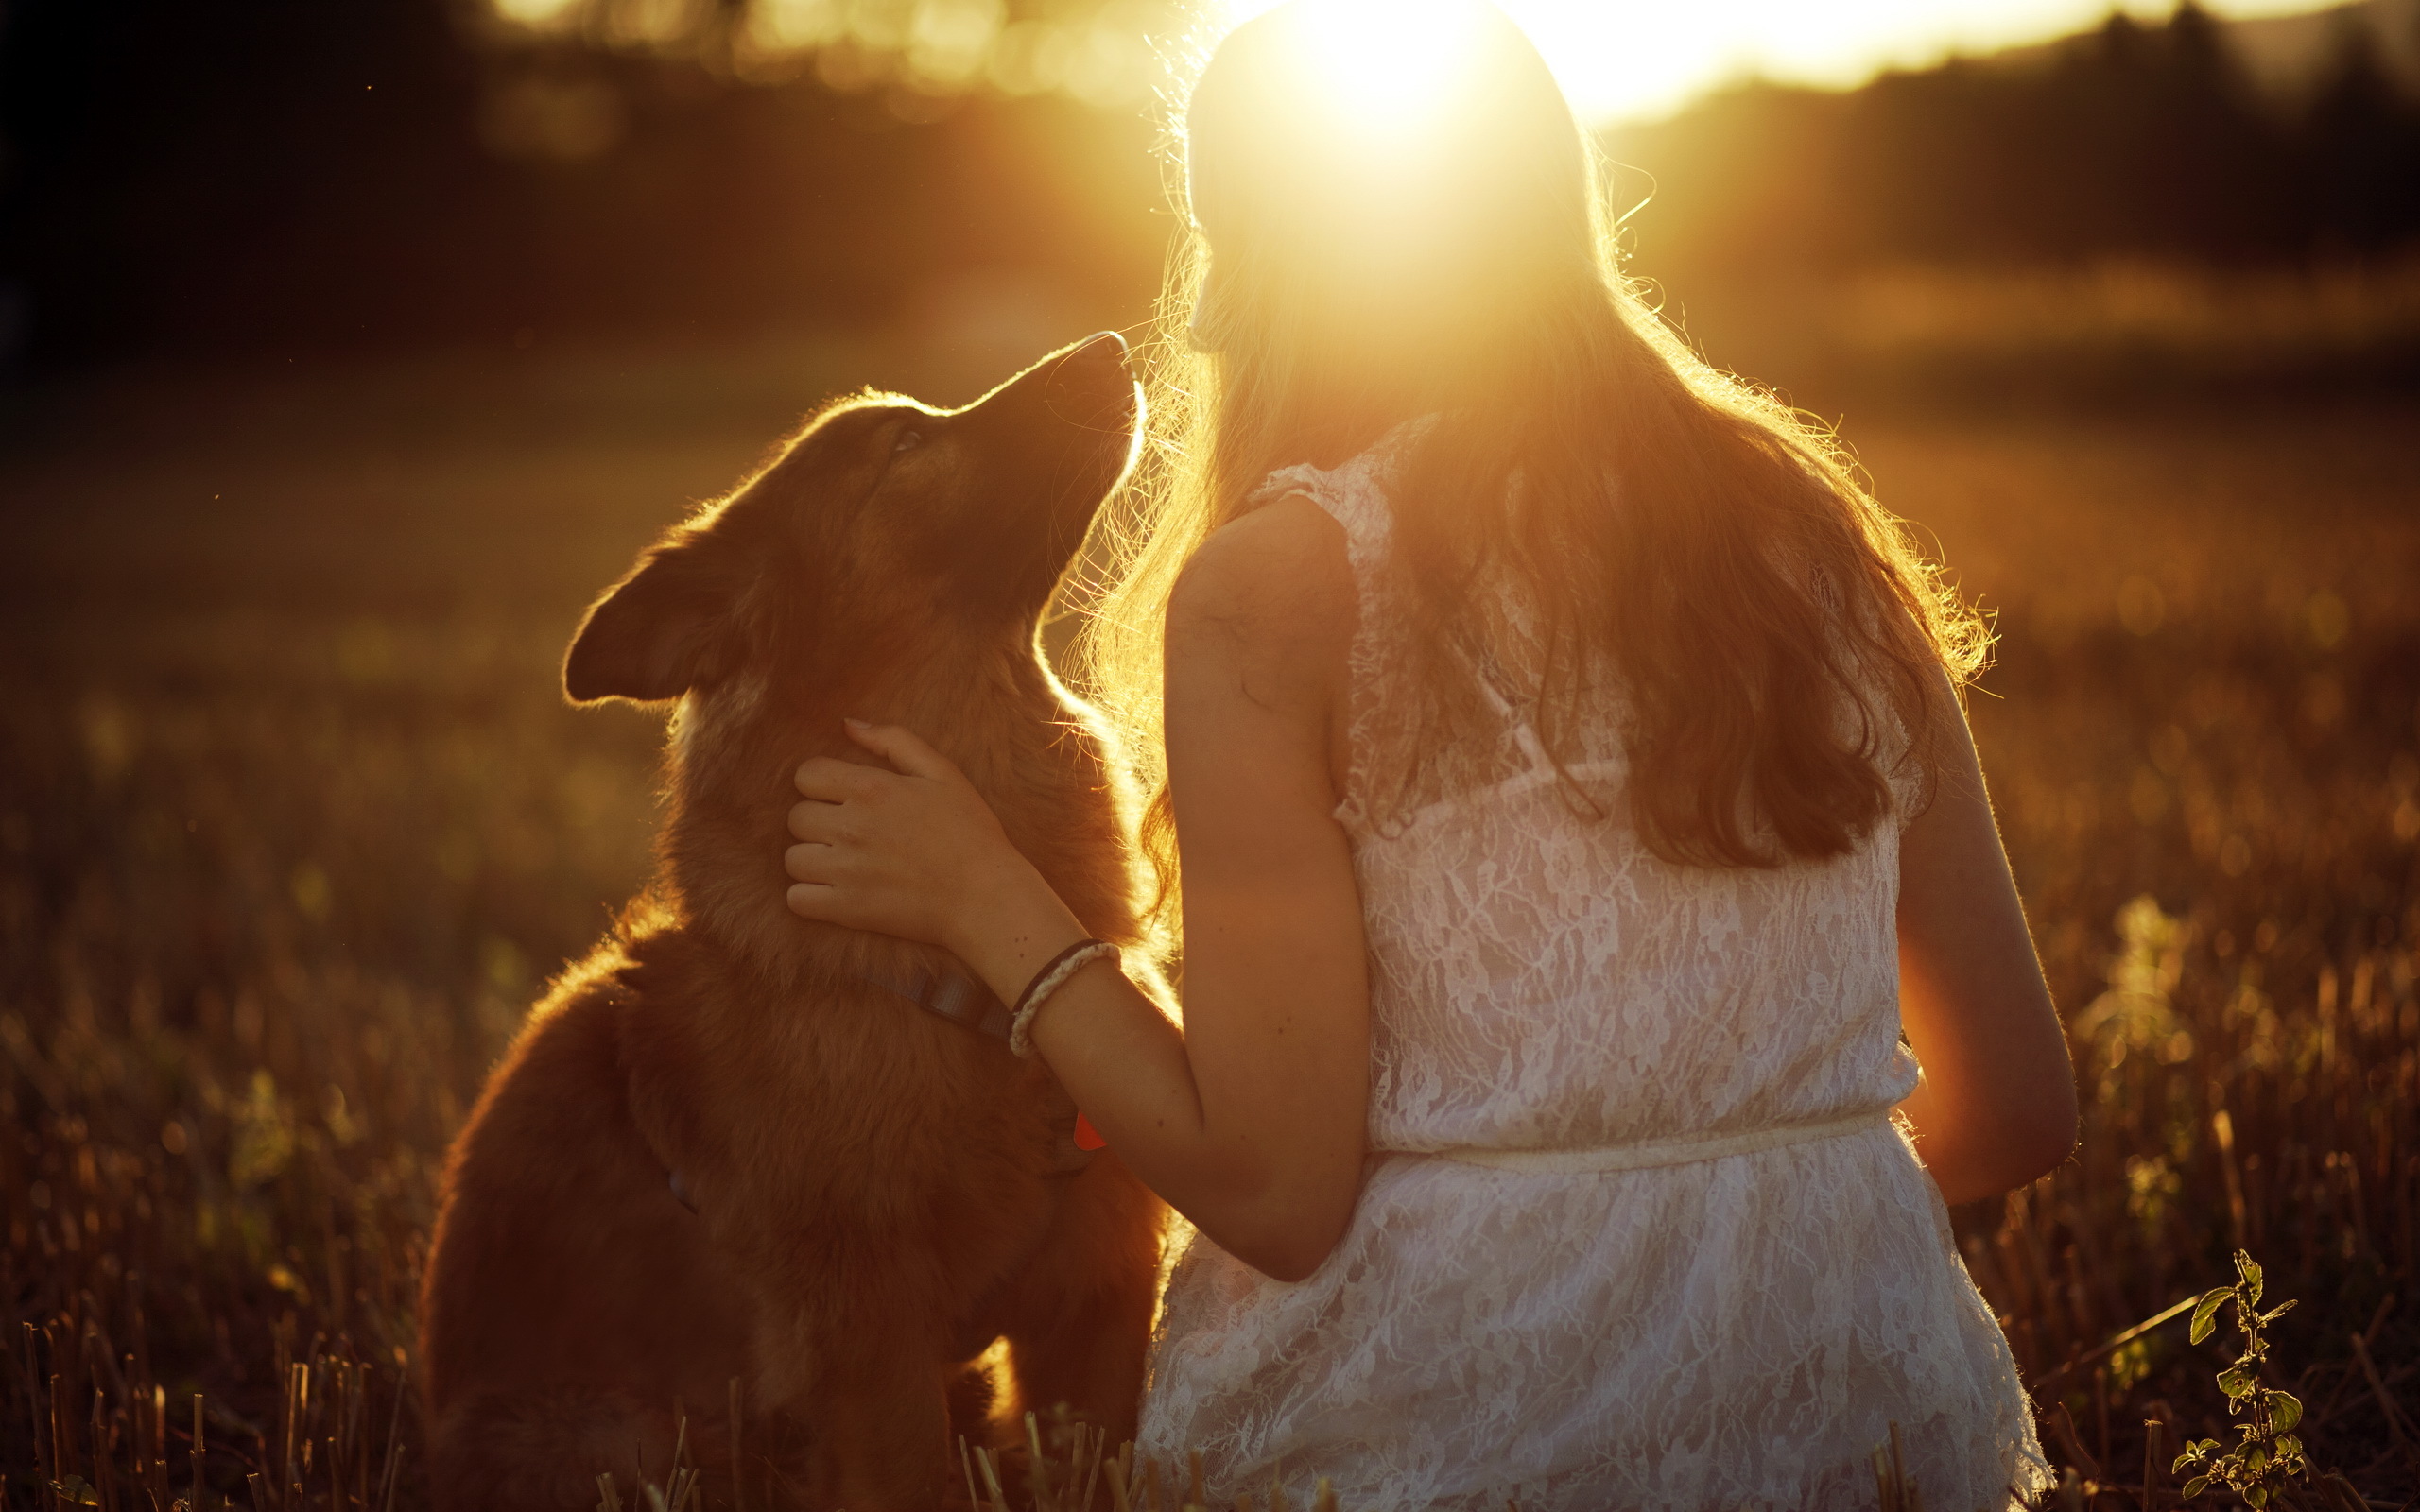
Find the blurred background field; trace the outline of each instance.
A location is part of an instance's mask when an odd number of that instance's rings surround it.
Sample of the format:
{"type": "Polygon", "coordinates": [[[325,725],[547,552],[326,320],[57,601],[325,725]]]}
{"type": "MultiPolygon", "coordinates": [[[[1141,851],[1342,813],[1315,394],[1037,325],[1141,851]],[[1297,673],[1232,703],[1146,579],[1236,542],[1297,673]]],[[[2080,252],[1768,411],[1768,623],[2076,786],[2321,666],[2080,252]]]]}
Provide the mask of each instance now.
{"type": "MultiPolygon", "coordinates": [[[[437,1160],[488,1066],[547,975],[592,941],[647,869],[657,719],[562,705],[555,663],[581,608],[662,526],[727,486],[818,401],[870,382],[956,404],[1062,340],[1147,316],[1167,232],[1140,66],[1144,7],[995,7],[977,67],[845,27],[753,53],[729,17],[827,15],[814,7],[656,8],[725,25],[632,30],[643,6],[574,6],[544,28],[413,0],[380,0],[341,26],[299,5],[220,28],[138,5],[106,36],[69,6],[12,8],[0,37],[0,111],[14,149],[0,223],[0,336],[15,373],[0,411],[0,1505],[146,1509],[193,1496],[198,1393],[204,1506],[418,1506],[417,1422],[402,1383],[437,1160]]],[[[2419,8],[2375,4],[2298,18],[2293,46],[2200,16],[2119,20],[2060,45],[1889,74],[1856,91],[1748,81],[1608,138],[1637,195],[1633,265],[1707,354],[1838,421],[1885,502],[1916,524],[2001,633],[1972,713],[2089,1108],[2077,1160],[2024,1194],[1957,1214],[1961,1241],[2046,1410],[2046,1440],[2097,1505],[2176,1504],[2144,1444],[2227,1433],[2217,1345],[2188,1347],[2182,1318],[2129,1334],[2253,1252],[2298,1310],[2278,1321],[2272,1382],[2302,1395],[2311,1454],[2384,1507],[2420,1495],[2420,437],[2419,8]],[[1893,177],[1871,165],[1927,137],[1968,146],[1893,177]],[[1940,193],[1945,163],[1996,193],[1940,193]]]]}

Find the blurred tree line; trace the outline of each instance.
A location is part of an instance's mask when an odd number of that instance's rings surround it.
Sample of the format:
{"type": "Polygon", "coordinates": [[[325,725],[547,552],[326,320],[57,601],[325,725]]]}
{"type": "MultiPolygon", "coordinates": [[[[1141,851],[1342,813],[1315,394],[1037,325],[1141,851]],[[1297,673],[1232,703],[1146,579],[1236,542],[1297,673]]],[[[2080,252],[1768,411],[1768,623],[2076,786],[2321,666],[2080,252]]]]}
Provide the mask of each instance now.
{"type": "MultiPolygon", "coordinates": [[[[954,280],[991,277],[1000,299],[1048,298],[1091,322],[1132,322],[1147,312],[1169,231],[1149,89],[1084,82],[1098,42],[1183,18],[1179,0],[887,0],[893,30],[875,36],[799,31],[800,0],[581,0],[549,27],[512,26],[478,0],[16,0],[0,12],[0,351],[42,368],[147,353],[270,354],[337,347],[529,342],[582,333],[673,339],[893,321],[954,280]],[[1022,36],[1065,87],[1002,73],[1005,43],[1022,36]]],[[[1749,83],[1719,94],[1666,122],[1615,134],[1626,198],[1653,198],[1632,224],[1642,268],[1663,277],[1902,264],[2026,265],[2126,256],[2268,266],[2392,255],[2420,240],[2420,106],[2383,65],[2375,35],[2348,24],[2327,74],[2298,101],[2260,93],[2231,58],[2221,26],[2188,4],[2161,25],[2124,18],[2048,51],[1890,74],[1848,93],[1749,83]]]]}
{"type": "MultiPolygon", "coordinates": [[[[1639,255],[1649,267],[1733,274],[1781,266],[1836,268],[1881,264],[2028,266],[2121,257],[2242,266],[2385,258],[2420,242],[2420,102],[2389,69],[2379,37],[2359,9],[2337,12],[2332,57],[2299,98],[2258,89],[2232,51],[2222,25],[2187,0],[2162,25],[2113,13],[2099,30],[2047,48],[1887,74],[1848,93],[1751,83],[1713,95],[1664,124],[1616,133],[1615,155],[1636,169],[1622,189],[1649,202],[1634,223],[1639,255]]],[[[2420,29],[2420,7],[2404,19],[2420,29]]]]}

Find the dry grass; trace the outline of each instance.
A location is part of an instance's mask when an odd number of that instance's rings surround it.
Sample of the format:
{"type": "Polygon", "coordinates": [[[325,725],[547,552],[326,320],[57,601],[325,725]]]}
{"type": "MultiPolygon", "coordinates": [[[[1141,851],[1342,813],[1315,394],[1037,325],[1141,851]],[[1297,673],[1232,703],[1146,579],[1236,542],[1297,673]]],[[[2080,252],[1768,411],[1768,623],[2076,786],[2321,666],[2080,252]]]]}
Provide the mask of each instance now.
{"type": "MultiPolygon", "coordinates": [[[[57,402],[0,474],[16,541],[0,558],[0,1291],[12,1314],[0,1384],[0,1498],[11,1508],[67,1504],[40,1483],[75,1473],[105,1512],[149,1512],[193,1493],[265,1512],[420,1506],[414,1409],[402,1390],[436,1157],[539,980],[588,942],[645,868],[654,726],[637,713],[562,709],[553,664],[579,607],[685,498],[717,490],[850,362],[809,353],[751,369],[389,373],[312,384],[119,385],[57,402]]],[[[2278,1382],[2303,1394],[2311,1455],[2389,1506],[2420,1490],[2420,526],[2411,504],[2408,408],[2100,421],[1848,421],[1889,501],[1931,527],[2006,636],[1975,716],[2054,987],[2074,1028],[2091,1120],[2080,1158],[1999,1211],[1961,1213],[1962,1241],[2046,1406],[2075,1505],[2142,1501],[2148,1418],[2168,1448],[2224,1426],[2216,1349],[2188,1348],[2181,1320],[2128,1331],[2218,1280],[2240,1243],[2303,1307],[2276,1326],[2278,1382]]]]}
{"type": "Polygon", "coordinates": [[[1932,526],[1973,591],[2001,610],[2002,656],[1973,710],[2013,856],[2058,999],[2067,1013],[2089,1111],[2080,1156],[2046,1182],[1962,1226],[1970,1264],[2002,1314],[2038,1400],[2065,1411],[2058,1451],[2087,1478],[2141,1486],[2144,1419],[2162,1418],[2169,1454],[2185,1437],[2233,1436],[2210,1383],[2220,1353],[2186,1347],[2182,1318],[2101,1349],[2188,1294],[2229,1278],[2226,1252],[2240,1244],[2267,1263],[2271,1293],[2304,1299],[2279,1326],[2282,1381],[2312,1404],[2303,1434],[2317,1460],[2398,1504],[2420,1487],[2420,1448],[2384,1402],[2419,1397],[2420,996],[2420,535],[2402,443],[2410,411],[2207,415],[2156,425],[1973,426],[1956,434],[1868,432],[1863,453],[1892,503],[1932,526]]]}

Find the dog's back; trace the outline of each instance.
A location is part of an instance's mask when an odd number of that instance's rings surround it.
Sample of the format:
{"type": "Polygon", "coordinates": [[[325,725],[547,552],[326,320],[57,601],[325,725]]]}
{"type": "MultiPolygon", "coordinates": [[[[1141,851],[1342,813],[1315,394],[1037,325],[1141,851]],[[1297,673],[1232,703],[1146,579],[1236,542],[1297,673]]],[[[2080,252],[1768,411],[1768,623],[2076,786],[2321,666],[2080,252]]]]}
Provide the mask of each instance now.
{"type": "Polygon", "coordinates": [[[919,947],[806,924],[782,914],[779,849],[791,766],[833,739],[840,713],[878,713],[926,729],[992,799],[1004,823],[1097,934],[1131,939],[1135,927],[1107,759],[1032,650],[1032,619],[1124,460],[1134,400],[1118,355],[1096,343],[1054,358],[963,412],[870,402],[828,416],[717,513],[677,531],[590,614],[566,668],[574,696],[682,697],[670,761],[674,799],[654,901],[554,988],[496,1073],[453,1153],[424,1297],[423,1367],[440,1507],[584,1508],[597,1503],[599,1472],[664,1481],[679,1437],[717,1502],[736,1457],[760,1504],[925,1507],[940,1494],[952,1390],[973,1354],[1006,1334],[1023,1400],[1073,1402],[1115,1435],[1131,1431],[1157,1268],[1160,1208],[1110,1154],[1085,1160],[1067,1142],[1075,1110],[1043,1070],[979,1034],[908,1005],[894,984],[913,971],[949,967],[919,947]]]}

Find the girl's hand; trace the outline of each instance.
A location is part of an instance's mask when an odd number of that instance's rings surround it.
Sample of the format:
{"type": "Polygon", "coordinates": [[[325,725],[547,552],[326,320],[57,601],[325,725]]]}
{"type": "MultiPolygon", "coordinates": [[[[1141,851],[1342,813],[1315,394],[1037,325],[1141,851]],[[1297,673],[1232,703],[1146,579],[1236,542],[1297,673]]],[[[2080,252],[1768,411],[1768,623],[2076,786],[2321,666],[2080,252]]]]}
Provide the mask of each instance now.
{"type": "Polygon", "coordinates": [[[787,826],[795,842],[785,853],[788,908],[803,917],[937,945],[969,957],[968,936],[1002,898],[1046,885],[1011,843],[994,815],[955,765],[906,729],[849,720],[846,729],[853,741],[888,762],[890,769],[829,758],[811,759],[799,767],[795,781],[804,799],[791,809],[787,826]]]}

